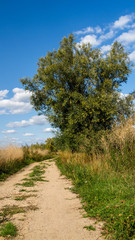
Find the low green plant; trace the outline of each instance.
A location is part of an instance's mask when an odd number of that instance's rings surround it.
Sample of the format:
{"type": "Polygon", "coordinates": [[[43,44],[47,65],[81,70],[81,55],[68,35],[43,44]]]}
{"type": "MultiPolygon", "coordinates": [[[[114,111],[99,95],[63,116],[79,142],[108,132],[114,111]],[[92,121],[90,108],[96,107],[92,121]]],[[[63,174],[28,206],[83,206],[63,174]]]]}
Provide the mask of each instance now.
{"type": "Polygon", "coordinates": [[[41,164],[36,166],[31,170],[33,171],[29,174],[29,178],[25,178],[21,180],[25,181],[21,184],[19,182],[19,185],[22,185],[24,187],[31,187],[35,186],[35,182],[42,181],[48,181],[46,180],[45,180],[43,176],[42,176],[45,172],[44,168],[46,167],[45,164],[41,164]]]}
{"type": "Polygon", "coordinates": [[[93,217],[99,221],[100,220],[105,221],[103,232],[108,239],[121,240],[135,239],[135,206],[134,202],[135,190],[135,177],[134,170],[132,170],[121,172],[116,172],[109,169],[102,169],[102,171],[92,171],[90,165],[84,165],[74,162],[63,162],[59,157],[56,161],[58,167],[60,168],[61,172],[73,181],[73,186],[72,191],[79,194],[79,195],[82,200],[83,207],[87,213],[87,217],[93,217]]]}
{"type": "Polygon", "coordinates": [[[15,200],[18,201],[22,201],[30,197],[34,197],[38,196],[34,194],[31,194],[27,195],[19,195],[15,197],[15,200]]]}
{"type": "Polygon", "coordinates": [[[17,227],[11,222],[9,222],[0,227],[0,236],[7,237],[7,236],[11,236],[16,237],[17,235],[17,227]]]}
{"type": "Polygon", "coordinates": [[[84,229],[85,227],[88,231],[92,231],[90,230],[95,231],[96,229],[91,225],[89,226],[84,226],[84,229]]]}

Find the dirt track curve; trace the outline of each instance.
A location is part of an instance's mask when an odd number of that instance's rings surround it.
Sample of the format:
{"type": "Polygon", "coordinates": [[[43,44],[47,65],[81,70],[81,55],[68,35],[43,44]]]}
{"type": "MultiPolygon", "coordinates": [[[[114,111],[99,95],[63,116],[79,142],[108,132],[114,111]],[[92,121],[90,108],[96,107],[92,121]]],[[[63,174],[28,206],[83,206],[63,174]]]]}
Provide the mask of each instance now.
{"type": "MultiPolygon", "coordinates": [[[[19,185],[14,185],[17,183],[22,183],[22,179],[28,175],[33,167],[40,164],[36,163],[32,164],[24,169],[18,173],[10,177],[4,182],[0,182],[0,210],[5,206],[17,206],[27,208],[27,212],[15,214],[10,216],[10,220],[17,226],[18,230],[18,236],[12,239],[21,240],[99,240],[103,239],[101,235],[102,223],[95,224],[95,220],[81,217],[84,213],[81,207],[80,199],[75,194],[70,191],[71,186],[71,182],[64,177],[60,175],[60,172],[56,166],[54,161],[44,161],[47,167],[44,174],[45,178],[49,182],[36,182],[36,186],[27,188],[19,185]],[[28,191],[31,196],[22,201],[15,200],[15,197],[21,194],[25,194],[28,195],[28,191]],[[89,231],[83,227],[90,225],[94,226],[97,229],[94,231],[89,231]],[[35,206],[38,208],[35,210],[30,210],[33,209],[29,206],[35,206]],[[26,190],[27,192],[19,192],[22,188],[26,190]]],[[[7,238],[0,237],[0,240],[6,239],[7,238]]]]}

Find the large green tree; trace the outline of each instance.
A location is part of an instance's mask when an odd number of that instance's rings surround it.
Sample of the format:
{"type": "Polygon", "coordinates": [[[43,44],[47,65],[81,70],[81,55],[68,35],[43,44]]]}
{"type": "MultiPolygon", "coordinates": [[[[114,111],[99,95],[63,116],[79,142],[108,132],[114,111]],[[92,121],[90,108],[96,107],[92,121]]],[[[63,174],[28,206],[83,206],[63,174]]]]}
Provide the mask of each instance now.
{"type": "Polygon", "coordinates": [[[131,71],[131,64],[127,53],[120,43],[116,42],[113,44],[111,50],[104,57],[99,49],[93,49],[90,44],[84,44],[79,46],[76,42],[72,33],[68,38],[64,37],[60,44],[59,49],[51,52],[48,52],[46,56],[39,59],[37,72],[31,80],[30,78],[20,79],[25,88],[31,91],[32,93],[31,101],[34,107],[38,112],[47,116],[50,122],[54,127],[59,128],[62,133],[67,132],[73,135],[84,132],[87,129],[93,129],[96,131],[110,128],[115,120],[120,118],[120,114],[127,118],[131,113],[132,101],[129,95],[126,100],[122,98],[119,92],[119,88],[121,84],[126,83],[128,75],[131,71]]]}

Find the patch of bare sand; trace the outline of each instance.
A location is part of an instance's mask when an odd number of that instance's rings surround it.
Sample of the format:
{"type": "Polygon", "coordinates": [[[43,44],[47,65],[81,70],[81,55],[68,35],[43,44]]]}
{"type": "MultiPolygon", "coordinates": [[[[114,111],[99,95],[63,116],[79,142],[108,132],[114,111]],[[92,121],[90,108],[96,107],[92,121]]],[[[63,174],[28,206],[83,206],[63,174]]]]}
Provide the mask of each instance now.
{"type": "MultiPolygon", "coordinates": [[[[17,226],[19,230],[19,234],[16,238],[16,240],[88,240],[100,240],[104,238],[101,235],[102,223],[95,224],[95,220],[87,218],[82,218],[82,211],[80,201],[76,194],[72,193],[69,189],[71,186],[71,182],[62,176],[60,176],[60,172],[56,166],[54,162],[48,162],[50,166],[46,170],[45,177],[49,182],[38,182],[35,187],[24,189],[31,190],[38,190],[37,197],[32,197],[20,202],[21,201],[15,201],[13,196],[19,192],[20,186],[13,186],[17,183],[28,174],[30,170],[37,164],[33,164],[25,169],[25,171],[18,173],[11,177],[5,182],[0,184],[0,197],[2,200],[0,202],[0,208],[4,205],[10,204],[11,205],[15,204],[21,206],[26,206],[35,205],[39,208],[35,211],[28,211],[24,213],[13,215],[12,220],[17,226]],[[89,231],[83,228],[84,226],[88,226],[91,225],[95,227],[97,231],[89,231]],[[3,197],[7,197],[9,198],[2,199],[3,197]]],[[[0,240],[5,239],[0,237],[0,240]]]]}

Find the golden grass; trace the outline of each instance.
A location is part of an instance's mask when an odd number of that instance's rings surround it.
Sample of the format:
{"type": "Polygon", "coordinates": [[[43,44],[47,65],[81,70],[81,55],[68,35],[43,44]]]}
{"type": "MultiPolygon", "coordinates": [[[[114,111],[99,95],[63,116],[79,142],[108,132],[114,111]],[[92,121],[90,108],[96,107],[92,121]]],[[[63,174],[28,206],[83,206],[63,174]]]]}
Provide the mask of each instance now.
{"type": "Polygon", "coordinates": [[[133,144],[132,144],[135,139],[135,127],[134,129],[135,121],[135,115],[134,117],[129,119],[125,122],[120,124],[121,125],[114,125],[111,132],[106,136],[103,136],[102,139],[102,145],[104,149],[108,152],[109,146],[114,146],[118,148],[122,151],[127,143],[128,143],[129,147],[132,148],[133,144]]]}
{"type": "MultiPolygon", "coordinates": [[[[19,162],[23,161],[24,155],[23,148],[13,145],[10,145],[4,148],[0,148],[0,167],[4,165],[6,166],[10,161],[11,164],[16,161],[19,162]]],[[[31,157],[34,155],[32,154],[37,154],[41,156],[42,158],[42,156],[46,156],[48,154],[48,150],[34,149],[29,148],[29,156],[31,157]]]]}
{"type": "MultiPolygon", "coordinates": [[[[135,121],[135,117],[131,118],[124,122],[118,125],[114,125],[111,131],[111,132],[104,134],[101,139],[100,144],[100,145],[103,150],[104,151],[99,151],[98,149],[92,148],[95,150],[90,154],[86,154],[85,152],[81,153],[72,153],[69,151],[61,152],[59,153],[62,161],[66,163],[76,163],[84,165],[86,165],[91,168],[92,172],[100,172],[106,169],[107,170],[112,170],[112,167],[109,160],[111,160],[111,150],[114,149],[119,149],[120,153],[124,156],[125,152],[125,147],[127,144],[131,152],[133,151],[135,140],[135,127],[134,129],[135,121]]],[[[116,161],[118,162],[120,161],[119,154],[117,159],[117,151],[116,153],[116,161]]]]}
{"type": "Polygon", "coordinates": [[[45,156],[50,153],[49,152],[48,150],[36,149],[31,149],[30,147],[30,154],[35,154],[33,153],[38,154],[42,156],[45,156]]]}
{"type": "Polygon", "coordinates": [[[22,148],[16,146],[10,145],[4,148],[0,148],[0,166],[4,165],[2,164],[6,165],[9,162],[13,162],[17,160],[17,161],[21,161],[23,158],[23,152],[22,148]]]}

